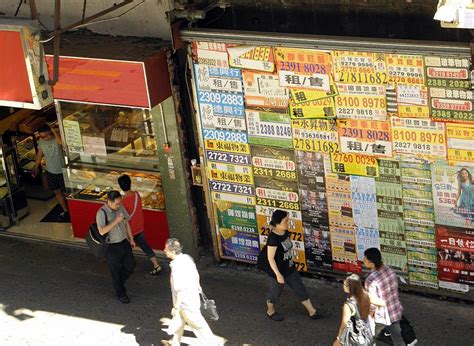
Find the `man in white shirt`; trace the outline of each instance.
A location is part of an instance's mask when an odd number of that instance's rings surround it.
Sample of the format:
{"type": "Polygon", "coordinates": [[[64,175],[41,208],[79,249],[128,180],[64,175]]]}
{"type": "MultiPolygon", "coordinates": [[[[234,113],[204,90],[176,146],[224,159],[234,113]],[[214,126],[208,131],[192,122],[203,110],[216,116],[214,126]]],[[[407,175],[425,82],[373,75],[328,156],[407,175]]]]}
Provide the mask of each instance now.
{"type": "Polygon", "coordinates": [[[179,240],[175,238],[171,238],[167,240],[164,251],[167,257],[171,259],[170,265],[171,271],[170,279],[173,302],[173,307],[171,313],[173,317],[165,330],[169,335],[173,335],[173,339],[161,342],[170,345],[180,345],[181,339],[186,325],[190,327],[196,336],[200,344],[209,345],[223,345],[225,341],[221,338],[214,335],[201,313],[200,306],[201,308],[200,293],[202,290],[200,284],[200,277],[193,259],[188,255],[182,253],[182,246],[179,240]]]}

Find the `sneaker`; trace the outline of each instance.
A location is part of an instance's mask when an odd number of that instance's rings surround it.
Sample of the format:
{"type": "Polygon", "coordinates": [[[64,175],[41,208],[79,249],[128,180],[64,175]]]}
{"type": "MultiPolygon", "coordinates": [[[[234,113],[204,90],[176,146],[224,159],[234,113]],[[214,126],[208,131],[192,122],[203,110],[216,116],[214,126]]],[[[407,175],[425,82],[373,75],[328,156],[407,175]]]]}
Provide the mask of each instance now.
{"type": "Polygon", "coordinates": [[[150,273],[152,275],[159,275],[162,269],[163,268],[159,265],[155,267],[154,268],[150,273]]]}

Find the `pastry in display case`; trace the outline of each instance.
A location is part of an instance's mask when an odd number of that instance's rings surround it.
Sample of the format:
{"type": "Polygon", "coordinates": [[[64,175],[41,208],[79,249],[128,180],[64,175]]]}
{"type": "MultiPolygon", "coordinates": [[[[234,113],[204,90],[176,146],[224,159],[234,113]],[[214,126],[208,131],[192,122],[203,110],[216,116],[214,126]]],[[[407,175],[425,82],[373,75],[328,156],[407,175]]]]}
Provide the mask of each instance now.
{"type": "Polygon", "coordinates": [[[161,181],[161,177],[159,173],[148,173],[125,170],[110,170],[97,168],[81,167],[69,167],[64,169],[64,177],[66,186],[71,192],[68,198],[97,201],[105,201],[107,192],[113,189],[120,190],[117,182],[119,177],[124,174],[129,175],[132,180],[132,189],[140,194],[144,208],[154,210],[165,210],[164,196],[161,181]]]}

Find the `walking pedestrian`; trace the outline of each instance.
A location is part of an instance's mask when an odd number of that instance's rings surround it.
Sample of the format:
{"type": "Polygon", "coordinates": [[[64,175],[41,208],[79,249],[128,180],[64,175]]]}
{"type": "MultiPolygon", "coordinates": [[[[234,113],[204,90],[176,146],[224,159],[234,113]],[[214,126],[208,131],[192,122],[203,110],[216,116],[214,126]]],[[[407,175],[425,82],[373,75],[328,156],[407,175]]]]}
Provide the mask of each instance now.
{"type": "Polygon", "coordinates": [[[350,320],[360,319],[362,328],[357,328],[359,333],[363,336],[365,341],[362,345],[373,345],[374,343],[373,332],[370,324],[369,315],[371,302],[368,294],[363,288],[360,277],[356,274],[352,274],[345,279],[343,285],[343,290],[347,295],[347,299],[344,304],[343,307],[341,322],[337,337],[332,346],[347,346],[352,345],[344,340],[344,337],[347,332],[346,328],[350,320]]]}
{"type": "Polygon", "coordinates": [[[401,345],[405,345],[401,332],[400,321],[402,317],[403,309],[399,299],[398,286],[398,279],[396,273],[388,266],[383,264],[380,251],[376,248],[370,248],[364,251],[364,264],[371,272],[365,282],[365,287],[371,297],[373,296],[381,299],[386,305],[382,306],[371,305],[371,312],[373,313],[375,322],[375,338],[379,335],[381,331],[387,328],[390,332],[392,341],[395,346],[401,345]]]}
{"type": "Polygon", "coordinates": [[[142,200],[139,193],[131,190],[131,178],[127,175],[123,175],[118,178],[118,183],[124,194],[122,201],[122,206],[125,208],[129,215],[129,222],[133,238],[136,244],[140,247],[154,267],[150,273],[152,275],[158,275],[162,269],[154,252],[145,239],[144,228],[144,217],[143,213],[142,200]]]}
{"type": "Polygon", "coordinates": [[[39,134],[38,148],[34,165],[30,175],[36,177],[43,157],[45,158],[46,164],[46,178],[48,186],[54,193],[56,198],[62,209],[60,217],[65,219],[68,215],[68,209],[66,199],[64,195],[65,186],[63,174],[64,162],[64,157],[62,145],[62,140],[56,129],[52,128],[47,124],[39,126],[38,132],[39,134]]]}
{"type": "Polygon", "coordinates": [[[125,304],[130,303],[125,286],[126,281],[132,273],[135,267],[135,261],[132,252],[132,247],[136,247],[133,239],[129,223],[128,222],[129,215],[123,206],[121,205],[122,199],[120,191],[112,190],[107,193],[107,199],[106,204],[97,211],[96,218],[97,227],[101,235],[107,235],[109,246],[106,253],[106,258],[111,274],[114,288],[118,299],[125,304]]]}
{"type": "Polygon", "coordinates": [[[171,260],[170,264],[171,272],[170,279],[173,303],[173,307],[171,312],[172,318],[168,326],[164,331],[173,336],[171,340],[162,340],[162,343],[168,345],[180,345],[185,326],[190,327],[196,336],[199,344],[206,345],[223,345],[226,341],[222,338],[214,335],[202,314],[200,308],[201,307],[200,294],[201,290],[199,273],[193,260],[190,256],[182,253],[182,244],[177,238],[171,238],[167,240],[164,251],[167,257],[171,260]]]}
{"type": "Polygon", "coordinates": [[[259,257],[259,267],[267,272],[269,276],[269,290],[266,297],[267,311],[267,316],[274,321],[282,321],[283,317],[275,310],[275,305],[286,283],[294,292],[306,309],[311,319],[316,319],[321,316],[313,306],[308,293],[296,269],[292,260],[293,254],[293,247],[288,230],[288,212],[281,210],[275,210],[272,215],[270,224],[272,228],[267,240],[266,249],[266,257],[264,250],[259,257]]]}

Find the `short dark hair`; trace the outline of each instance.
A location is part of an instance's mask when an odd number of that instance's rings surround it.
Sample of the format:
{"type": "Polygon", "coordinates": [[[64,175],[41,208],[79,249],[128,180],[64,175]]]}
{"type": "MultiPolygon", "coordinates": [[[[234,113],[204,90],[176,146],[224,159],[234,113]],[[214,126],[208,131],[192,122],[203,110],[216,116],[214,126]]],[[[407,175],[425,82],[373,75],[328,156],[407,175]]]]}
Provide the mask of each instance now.
{"type": "Polygon", "coordinates": [[[166,247],[167,247],[169,251],[173,252],[177,255],[181,254],[182,252],[183,247],[179,239],[175,238],[168,238],[166,242],[166,247]]]}
{"type": "Polygon", "coordinates": [[[284,218],[288,216],[288,212],[285,212],[287,211],[277,209],[277,210],[274,211],[271,218],[270,225],[274,227],[281,222],[284,218]]]}
{"type": "Polygon", "coordinates": [[[51,132],[51,128],[48,124],[44,123],[46,124],[43,124],[39,127],[37,131],[39,132],[37,133],[40,133],[51,132]]]}
{"type": "Polygon", "coordinates": [[[119,198],[123,198],[122,197],[119,191],[115,190],[112,190],[107,193],[107,200],[112,202],[119,198]]]}
{"type": "Polygon", "coordinates": [[[131,187],[131,179],[128,175],[124,174],[118,178],[118,183],[120,187],[123,191],[130,191],[131,187]]]}
{"type": "Polygon", "coordinates": [[[364,252],[364,256],[371,262],[374,264],[377,269],[381,267],[383,263],[382,260],[382,258],[380,250],[377,248],[373,247],[373,248],[366,249],[364,252]]]}

